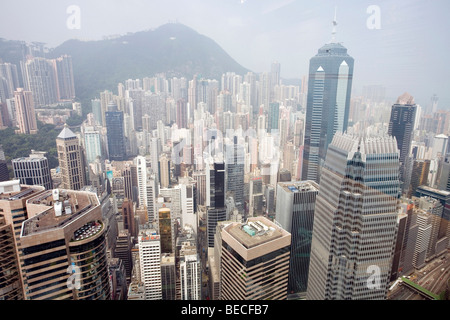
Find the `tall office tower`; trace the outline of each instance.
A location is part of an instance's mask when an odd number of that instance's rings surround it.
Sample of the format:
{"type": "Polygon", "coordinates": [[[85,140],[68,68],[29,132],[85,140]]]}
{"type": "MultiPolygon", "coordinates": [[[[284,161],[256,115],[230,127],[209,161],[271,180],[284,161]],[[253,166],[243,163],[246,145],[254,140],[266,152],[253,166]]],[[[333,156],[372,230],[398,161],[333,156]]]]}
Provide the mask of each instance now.
{"type": "Polygon", "coordinates": [[[138,206],[142,208],[147,206],[147,178],[148,180],[147,163],[146,158],[142,156],[139,156],[134,159],[136,168],[137,186],[138,192],[138,196],[137,203],[138,201],[138,206]]]}
{"type": "MultiPolygon", "coordinates": [[[[450,191],[450,160],[449,156],[447,156],[440,162],[439,169],[439,174],[437,177],[436,184],[436,188],[440,190],[450,191]]],[[[0,162],[1,164],[1,159],[0,162]]],[[[0,180],[1,182],[1,177],[0,180]]]]}
{"type": "Polygon", "coordinates": [[[86,130],[84,133],[84,142],[86,154],[86,159],[88,163],[88,164],[93,163],[95,162],[97,158],[103,159],[103,156],[101,140],[101,133],[93,127],[86,128],[86,130]]]}
{"type": "Polygon", "coordinates": [[[222,241],[221,260],[221,300],[283,300],[287,298],[287,291],[291,238],[291,234],[264,217],[254,217],[248,219],[246,223],[231,223],[223,228],[221,232],[222,241]]]}
{"type": "Polygon", "coordinates": [[[168,157],[165,153],[160,156],[158,164],[158,178],[161,188],[166,188],[170,186],[171,185],[170,174],[170,166],[171,162],[169,157],[168,157]]]}
{"type": "Polygon", "coordinates": [[[180,128],[187,128],[188,122],[188,106],[187,101],[183,100],[185,99],[181,99],[177,101],[176,123],[179,129],[180,128]]]}
{"type": "Polygon", "coordinates": [[[108,261],[108,270],[110,278],[111,292],[111,300],[127,300],[128,285],[127,284],[125,267],[123,261],[118,258],[110,258],[108,261]]]}
{"type": "MultiPolygon", "coordinates": [[[[347,49],[340,43],[336,42],[335,37],[336,29],[333,29],[333,41],[319,49],[318,54],[310,60],[308,89],[305,126],[304,152],[302,174],[302,180],[310,180],[319,182],[321,168],[325,160],[328,148],[336,132],[345,132],[347,129],[353,76],[354,60],[351,56],[347,54],[347,49]]],[[[333,25],[337,25],[336,18],[333,25]]]]}
{"type": "Polygon", "coordinates": [[[306,293],[308,281],[308,275],[311,251],[311,245],[316,197],[319,191],[319,185],[312,181],[300,181],[294,182],[277,183],[277,199],[275,220],[280,224],[282,228],[291,234],[291,246],[288,289],[288,296],[292,294],[306,293]]]}
{"type": "Polygon", "coordinates": [[[174,251],[172,246],[173,224],[172,226],[171,212],[170,208],[163,207],[158,210],[158,220],[159,230],[161,245],[161,253],[173,253],[174,251]]]}
{"type": "Polygon", "coordinates": [[[179,252],[180,266],[180,286],[181,300],[201,300],[202,279],[201,276],[202,270],[200,257],[197,251],[197,245],[195,240],[192,236],[190,239],[183,239],[179,252]]]}
{"type": "Polygon", "coordinates": [[[138,227],[136,225],[135,219],[134,206],[133,201],[132,201],[126,197],[124,197],[122,204],[122,213],[124,224],[124,228],[127,229],[132,237],[135,238],[137,237],[137,231],[138,227]]]}
{"type": "Polygon", "coordinates": [[[0,145],[0,182],[6,181],[10,180],[8,168],[5,156],[2,145],[0,145]]]}
{"type": "Polygon", "coordinates": [[[132,245],[132,241],[131,236],[128,230],[121,230],[118,234],[116,242],[114,257],[121,259],[124,265],[125,269],[125,274],[128,285],[131,281],[132,269],[132,259],[131,255],[132,245]]]}
{"type": "Polygon", "coordinates": [[[262,178],[260,177],[252,177],[251,179],[250,177],[249,194],[249,217],[261,215],[264,213],[263,210],[263,189],[262,178]]]}
{"type": "Polygon", "coordinates": [[[439,234],[440,224],[442,218],[443,207],[439,200],[429,197],[422,197],[418,199],[419,208],[425,211],[430,218],[431,230],[429,242],[426,252],[426,260],[427,262],[440,255],[446,250],[448,241],[448,237],[439,238],[439,234]]]}
{"type": "Polygon", "coordinates": [[[154,137],[150,139],[150,156],[151,168],[153,172],[153,173],[157,174],[158,172],[158,164],[160,156],[162,152],[162,147],[160,138],[156,138],[154,137]]]}
{"type": "Polygon", "coordinates": [[[244,204],[245,200],[244,195],[244,183],[245,149],[243,145],[238,143],[238,137],[234,136],[233,142],[229,143],[225,145],[225,159],[226,181],[226,196],[229,197],[229,196],[233,197],[236,207],[241,213],[244,212],[244,204]]]}
{"type": "Polygon", "coordinates": [[[24,85],[26,90],[32,92],[34,101],[37,107],[55,104],[59,101],[58,96],[58,87],[56,70],[52,61],[41,57],[36,57],[26,60],[28,61],[22,63],[22,72],[24,79],[24,85]]]}
{"type": "Polygon", "coordinates": [[[320,189],[316,199],[307,292],[307,300],[386,299],[397,228],[397,215],[399,207],[399,152],[394,138],[389,136],[358,137],[347,134],[336,133],[328,149],[327,156],[320,178],[320,189]],[[377,276],[375,284],[371,282],[372,268],[376,269],[377,276]]]}
{"type": "Polygon", "coordinates": [[[278,130],[279,128],[279,122],[280,104],[277,102],[273,102],[269,104],[268,115],[268,124],[267,128],[269,133],[271,133],[273,129],[274,130],[278,130]]]}
{"type": "Polygon", "coordinates": [[[303,137],[304,129],[304,123],[303,119],[297,119],[294,124],[294,138],[293,142],[295,147],[298,148],[303,145],[303,141],[304,135],[303,137]]]}
{"type": "Polygon", "coordinates": [[[275,187],[272,185],[266,185],[265,190],[266,210],[266,214],[270,216],[271,216],[275,213],[276,209],[275,196],[275,187]]]}
{"type": "Polygon", "coordinates": [[[417,234],[418,231],[417,218],[413,201],[407,198],[402,198],[400,204],[400,209],[399,209],[397,222],[398,228],[391,271],[390,281],[394,281],[404,275],[409,275],[414,270],[413,261],[414,252],[416,244],[417,234]]]}
{"type": "Polygon", "coordinates": [[[438,242],[443,242],[447,241],[446,247],[450,247],[450,191],[439,190],[425,186],[419,186],[416,190],[415,196],[419,198],[422,197],[428,197],[439,200],[443,208],[442,213],[438,217],[439,222],[438,242]]]}
{"type": "MultiPolygon", "coordinates": [[[[405,199],[400,202],[401,212],[407,214],[407,220],[403,237],[403,243],[398,270],[394,270],[391,276],[391,280],[395,278],[392,277],[396,275],[409,275],[414,270],[413,259],[416,243],[418,231],[417,216],[413,202],[409,199],[405,199]]],[[[400,228],[397,237],[400,238],[401,236],[400,228]]],[[[394,266],[394,260],[393,262],[393,268],[394,266]]]]}
{"type": "Polygon", "coordinates": [[[27,210],[35,215],[23,222],[20,239],[22,269],[25,297],[29,300],[59,299],[78,300],[109,300],[111,296],[108,270],[107,251],[107,227],[102,218],[102,207],[96,194],[91,192],[56,189],[52,191],[46,191],[28,200],[27,205],[27,210]]]}
{"type": "Polygon", "coordinates": [[[161,246],[160,237],[155,230],[150,229],[142,230],[138,238],[141,281],[144,285],[145,289],[145,300],[161,300],[162,298],[161,260],[161,246]]]}
{"type": "Polygon", "coordinates": [[[196,192],[196,188],[195,183],[189,181],[189,182],[182,181],[181,184],[181,226],[183,227],[186,225],[192,228],[193,232],[197,235],[198,227],[198,219],[196,207],[196,198],[195,196],[196,192]]]}
{"type": "MultiPolygon", "coordinates": [[[[14,232],[12,224],[6,222],[6,219],[3,213],[0,213],[0,247],[2,248],[0,251],[0,289],[1,287],[0,296],[0,300],[23,300],[23,292],[22,283],[20,275],[20,268],[18,256],[14,238],[14,232]]],[[[0,192],[0,201],[2,201],[2,195],[0,192]]]]}
{"type": "Polygon", "coordinates": [[[38,132],[36,116],[35,111],[35,104],[32,92],[26,91],[22,88],[18,88],[14,93],[14,97],[16,112],[16,118],[20,133],[25,134],[35,134],[38,132]]]}
{"type": "Polygon", "coordinates": [[[62,178],[62,189],[79,190],[86,185],[85,169],[83,155],[77,136],[65,125],[64,129],[61,132],[56,139],[56,143],[58,155],[58,159],[62,178]]]}
{"type": "Polygon", "coordinates": [[[161,268],[162,290],[162,300],[176,300],[176,282],[177,278],[176,271],[176,263],[175,254],[164,254],[164,252],[161,256],[161,268]]]}
{"type": "Polygon", "coordinates": [[[101,125],[102,126],[104,125],[102,121],[103,121],[101,104],[101,100],[99,99],[92,99],[91,101],[92,113],[94,114],[94,118],[97,124],[101,125]]]}
{"type": "Polygon", "coordinates": [[[416,189],[420,186],[425,185],[427,185],[429,172],[430,170],[430,160],[414,160],[411,172],[410,186],[409,187],[407,195],[409,199],[410,198],[416,193],[416,189]]]}
{"type": "Polygon", "coordinates": [[[73,70],[72,61],[72,57],[68,55],[63,55],[53,60],[56,66],[57,76],[57,80],[59,96],[58,95],[59,100],[73,100],[75,97],[75,90],[73,70]]]}
{"type": "Polygon", "coordinates": [[[18,158],[12,160],[12,165],[15,179],[19,179],[21,184],[28,185],[41,185],[47,190],[53,189],[53,184],[51,176],[47,157],[45,156],[46,152],[40,152],[31,150],[31,155],[27,158],[18,158]]]}
{"type": "Polygon", "coordinates": [[[105,114],[105,117],[107,132],[109,161],[122,161],[126,159],[125,146],[124,127],[124,123],[123,112],[117,110],[117,106],[113,101],[108,104],[107,110],[105,114]]]}
{"type": "Polygon", "coordinates": [[[0,63],[0,101],[4,103],[8,99],[13,98],[14,92],[19,86],[19,80],[18,76],[17,67],[15,64],[7,63],[0,63]]]}
{"type": "Polygon", "coordinates": [[[407,173],[408,171],[409,157],[411,150],[416,113],[417,107],[414,102],[414,98],[406,92],[403,95],[399,97],[396,103],[392,107],[388,134],[396,138],[397,144],[400,151],[400,180],[402,183],[402,189],[404,193],[409,189],[410,177],[407,173]]]}
{"type": "Polygon", "coordinates": [[[152,174],[147,177],[146,186],[146,202],[145,206],[147,209],[147,219],[151,222],[157,219],[157,215],[158,215],[156,207],[156,200],[159,193],[159,189],[158,182],[154,175],[152,174]]]}
{"type": "Polygon", "coordinates": [[[447,153],[447,149],[448,145],[449,137],[443,134],[438,134],[440,135],[435,136],[433,140],[433,145],[431,159],[435,159],[437,158],[444,159],[447,153]]]}

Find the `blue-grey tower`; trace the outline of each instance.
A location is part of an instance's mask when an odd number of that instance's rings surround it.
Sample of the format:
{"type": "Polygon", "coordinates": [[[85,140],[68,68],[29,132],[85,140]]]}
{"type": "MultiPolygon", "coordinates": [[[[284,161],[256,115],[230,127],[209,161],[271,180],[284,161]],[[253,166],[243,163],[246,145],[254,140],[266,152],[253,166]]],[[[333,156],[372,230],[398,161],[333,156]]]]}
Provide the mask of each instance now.
{"type": "Polygon", "coordinates": [[[105,117],[107,132],[108,147],[109,161],[121,161],[125,160],[126,154],[124,132],[124,116],[122,111],[118,111],[117,105],[113,102],[110,102],[105,113],[105,117]]]}
{"type": "Polygon", "coordinates": [[[335,40],[337,22],[335,17],[333,24],[333,37],[331,41],[318,50],[318,54],[310,59],[306,119],[303,164],[302,180],[310,180],[319,182],[320,170],[325,160],[328,147],[332,140],[335,133],[339,131],[344,133],[347,129],[353,76],[354,63],[354,59],[347,53],[347,49],[340,43],[335,40]]]}

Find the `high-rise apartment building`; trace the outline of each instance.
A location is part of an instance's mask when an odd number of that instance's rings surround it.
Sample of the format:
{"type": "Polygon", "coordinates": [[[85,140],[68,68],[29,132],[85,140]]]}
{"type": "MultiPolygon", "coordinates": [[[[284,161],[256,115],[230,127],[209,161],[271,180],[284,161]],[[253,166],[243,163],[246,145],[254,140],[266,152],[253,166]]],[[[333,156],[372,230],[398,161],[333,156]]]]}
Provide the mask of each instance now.
{"type": "Polygon", "coordinates": [[[33,57],[22,63],[22,73],[24,80],[25,89],[32,92],[33,98],[37,107],[55,104],[59,101],[58,92],[58,75],[53,61],[40,57],[33,57]]]}
{"type": "Polygon", "coordinates": [[[18,88],[14,93],[14,101],[16,112],[16,118],[20,133],[25,134],[36,134],[38,130],[36,117],[35,110],[35,104],[32,92],[30,91],[26,91],[22,88],[18,88]]]}
{"type": "Polygon", "coordinates": [[[86,185],[86,179],[83,154],[78,138],[66,125],[56,139],[56,142],[58,157],[62,180],[62,189],[79,190],[86,185]]]}
{"type": "Polygon", "coordinates": [[[45,156],[46,152],[40,152],[32,150],[29,157],[18,158],[12,160],[12,165],[15,179],[19,179],[21,184],[28,185],[39,185],[43,186],[47,190],[53,189],[53,184],[51,176],[47,157],[45,156]]]}
{"type": "Polygon", "coordinates": [[[319,190],[319,185],[312,181],[298,181],[294,182],[288,182],[278,183],[277,188],[277,194],[276,213],[275,220],[288,232],[292,234],[291,247],[288,289],[288,295],[302,293],[306,293],[311,250],[311,245],[316,197],[319,190]]]}
{"type": "Polygon", "coordinates": [[[221,233],[221,283],[220,295],[222,300],[281,300],[286,299],[290,256],[291,234],[264,217],[254,217],[248,219],[246,223],[232,223],[222,228],[221,233]]]}
{"type": "Polygon", "coordinates": [[[392,107],[388,134],[396,138],[397,143],[400,154],[400,180],[402,183],[402,189],[404,193],[408,190],[411,178],[409,174],[411,165],[409,157],[411,152],[411,147],[415,122],[417,107],[412,96],[406,93],[399,97],[396,103],[392,107]]]}
{"type": "Polygon", "coordinates": [[[345,132],[347,129],[353,76],[354,60],[347,52],[347,48],[333,39],[332,41],[318,50],[318,54],[310,60],[308,90],[306,112],[304,145],[304,159],[302,176],[302,180],[310,180],[319,182],[320,174],[320,169],[325,160],[328,148],[336,131],[345,132]]]}
{"type": "Polygon", "coordinates": [[[394,138],[387,136],[362,137],[336,133],[328,149],[327,156],[320,178],[320,189],[316,199],[307,292],[307,300],[385,299],[387,294],[392,261],[397,231],[397,218],[399,206],[399,152],[394,138]],[[375,269],[377,275],[375,284],[371,276],[375,269]]]}
{"type": "Polygon", "coordinates": [[[57,300],[109,300],[111,296],[108,269],[107,252],[106,226],[102,219],[102,209],[97,195],[93,192],[58,189],[43,192],[29,199],[26,204],[28,213],[31,217],[23,222],[20,238],[21,259],[25,298],[29,300],[42,300],[46,299],[57,300]]]}
{"type": "Polygon", "coordinates": [[[58,100],[73,100],[75,97],[75,90],[73,69],[72,62],[72,57],[68,55],[63,55],[53,60],[55,65],[57,73],[58,95],[58,100]]]}

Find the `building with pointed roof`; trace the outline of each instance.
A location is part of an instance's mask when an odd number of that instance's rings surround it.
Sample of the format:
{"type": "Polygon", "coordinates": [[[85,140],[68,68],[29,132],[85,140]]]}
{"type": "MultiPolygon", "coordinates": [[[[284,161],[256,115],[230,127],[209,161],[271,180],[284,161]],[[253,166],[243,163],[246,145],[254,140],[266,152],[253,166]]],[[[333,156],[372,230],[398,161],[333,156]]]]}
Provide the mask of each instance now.
{"type": "Polygon", "coordinates": [[[337,24],[335,16],[333,24],[333,37],[331,41],[319,49],[317,54],[310,61],[308,89],[305,128],[304,150],[302,174],[302,180],[308,180],[319,182],[320,174],[320,169],[323,165],[328,147],[332,140],[335,133],[339,131],[344,133],[347,129],[352,85],[353,76],[354,60],[347,52],[347,49],[340,43],[336,42],[336,31],[337,24]]]}
{"type": "Polygon", "coordinates": [[[62,182],[62,188],[72,190],[79,190],[86,185],[86,180],[83,153],[78,138],[70,129],[66,124],[63,129],[57,137],[56,140],[58,159],[61,172],[62,182]]]}

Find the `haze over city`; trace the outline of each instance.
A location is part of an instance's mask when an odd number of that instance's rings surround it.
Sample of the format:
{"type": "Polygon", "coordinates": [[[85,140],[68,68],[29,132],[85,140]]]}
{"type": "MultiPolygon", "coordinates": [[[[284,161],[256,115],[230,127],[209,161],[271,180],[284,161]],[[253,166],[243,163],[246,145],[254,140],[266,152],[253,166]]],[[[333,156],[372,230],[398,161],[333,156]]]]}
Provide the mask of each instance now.
{"type": "MultiPolygon", "coordinates": [[[[276,0],[188,1],[40,1],[22,0],[3,4],[0,25],[0,300],[147,300],[150,313],[162,311],[165,317],[255,315],[272,319],[286,313],[285,304],[271,304],[268,300],[290,300],[293,311],[304,307],[307,300],[450,300],[450,102],[447,1],[325,1],[276,0]],[[202,303],[198,300],[214,300],[217,304],[202,303]]],[[[378,308],[386,318],[386,308],[378,308]]]]}
{"type": "Polygon", "coordinates": [[[337,7],[338,34],[336,39],[350,49],[349,53],[359,61],[354,73],[353,94],[359,95],[364,85],[385,85],[387,98],[393,101],[404,92],[410,92],[420,106],[427,107],[430,103],[430,99],[435,93],[439,98],[439,108],[444,109],[450,108],[449,81],[447,75],[450,71],[446,58],[448,50],[447,35],[450,25],[447,15],[450,5],[446,0],[427,1],[413,0],[348,1],[252,0],[210,1],[201,0],[183,1],[172,0],[164,1],[145,1],[139,0],[125,1],[43,1],[21,0],[2,3],[3,18],[0,22],[0,37],[10,40],[39,41],[52,48],[70,39],[99,40],[105,36],[118,35],[156,28],[168,22],[179,22],[214,40],[241,65],[255,72],[262,72],[268,70],[272,61],[280,62],[282,79],[300,79],[308,73],[308,61],[322,44],[330,41],[333,15],[337,7]],[[80,29],[68,29],[66,23],[70,14],[65,11],[73,4],[80,8],[80,29]],[[380,29],[369,29],[367,25],[373,12],[367,10],[372,4],[380,8],[380,29]]]}

